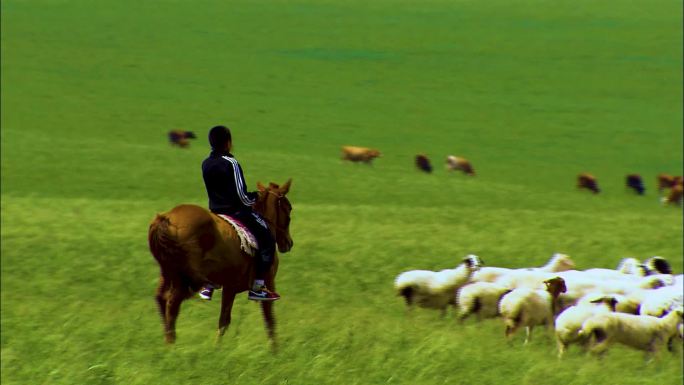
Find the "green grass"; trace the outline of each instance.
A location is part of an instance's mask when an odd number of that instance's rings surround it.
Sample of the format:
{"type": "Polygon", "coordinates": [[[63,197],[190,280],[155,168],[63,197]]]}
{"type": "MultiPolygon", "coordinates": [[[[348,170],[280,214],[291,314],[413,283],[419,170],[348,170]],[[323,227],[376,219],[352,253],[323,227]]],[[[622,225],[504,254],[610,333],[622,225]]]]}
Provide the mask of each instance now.
{"type": "Polygon", "coordinates": [[[529,347],[522,347],[522,335],[507,345],[500,320],[458,325],[451,314],[442,320],[437,312],[417,311],[407,318],[402,302],[392,292],[392,279],[403,270],[452,268],[464,254],[477,253],[487,264],[511,267],[541,265],[555,251],[571,254],[580,268],[613,267],[623,257],[665,256],[679,274],[683,269],[682,210],[660,207],[654,185],[658,172],[682,175],[682,3],[670,0],[597,2],[593,1],[337,0],[309,1],[120,1],[116,2],[9,0],[2,2],[2,146],[1,246],[2,258],[2,384],[502,384],[677,384],[682,382],[681,352],[645,366],[641,353],[617,347],[602,362],[572,350],[563,362],[556,361],[554,341],[541,331],[529,347]],[[147,227],[154,214],[180,203],[207,204],[199,167],[207,152],[206,131],[215,124],[229,124],[248,183],[292,180],[294,251],[282,256],[277,286],[283,298],[276,306],[281,349],[275,356],[270,353],[257,305],[238,298],[230,328],[220,345],[214,342],[220,302],[186,301],[179,319],[177,345],[165,346],[153,297],[159,269],[147,249],[147,227]],[[378,147],[384,153],[372,167],[340,162],[339,147],[345,144],[378,147]],[[448,153],[471,158],[479,176],[448,175],[441,164],[448,153]],[[199,137],[187,151],[169,147],[164,134],[173,127],[195,131],[199,137]],[[597,196],[574,189],[574,175],[587,170],[597,176],[604,192],[597,196]],[[641,172],[647,184],[647,196],[638,198],[623,189],[624,174],[641,172]],[[437,168],[431,176],[416,172],[411,160],[419,151],[429,155],[437,168]]]}

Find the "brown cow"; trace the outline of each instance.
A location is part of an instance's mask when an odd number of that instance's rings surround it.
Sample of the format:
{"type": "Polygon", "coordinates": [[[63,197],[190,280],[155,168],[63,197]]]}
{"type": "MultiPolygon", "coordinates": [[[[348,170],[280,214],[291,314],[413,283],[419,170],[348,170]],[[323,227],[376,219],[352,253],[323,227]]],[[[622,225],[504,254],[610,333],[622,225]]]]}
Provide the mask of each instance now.
{"type": "Polygon", "coordinates": [[[418,169],[427,173],[431,173],[433,169],[431,164],[429,160],[426,155],[422,154],[418,154],[415,158],[415,163],[418,169]]]}
{"type": "Polygon", "coordinates": [[[674,176],[662,173],[657,176],[657,180],[658,188],[659,193],[662,193],[664,189],[672,188],[677,184],[682,182],[682,176],[674,176]]]}
{"type": "Polygon", "coordinates": [[[662,198],[662,203],[665,204],[681,205],[683,198],[683,192],[684,190],[682,181],[680,179],[677,184],[674,185],[670,190],[669,194],[665,197],[662,198]]]}
{"type": "Polygon", "coordinates": [[[174,130],[168,131],[168,137],[171,145],[176,145],[182,148],[186,147],[190,144],[189,139],[195,139],[196,137],[194,133],[190,131],[174,130]]]}
{"type": "Polygon", "coordinates": [[[451,171],[458,170],[463,171],[466,175],[473,176],[476,174],[470,162],[466,159],[461,157],[457,157],[452,155],[448,155],[446,159],[446,165],[448,170],[451,171]]]}
{"type": "Polygon", "coordinates": [[[596,194],[600,192],[600,190],[596,178],[592,175],[588,173],[582,173],[577,176],[577,188],[581,189],[584,188],[589,190],[596,194]]]}
{"type": "Polygon", "coordinates": [[[377,149],[373,149],[364,147],[350,146],[342,146],[342,160],[348,160],[354,162],[363,162],[367,164],[371,164],[372,160],[377,157],[381,156],[381,153],[377,149]]]}

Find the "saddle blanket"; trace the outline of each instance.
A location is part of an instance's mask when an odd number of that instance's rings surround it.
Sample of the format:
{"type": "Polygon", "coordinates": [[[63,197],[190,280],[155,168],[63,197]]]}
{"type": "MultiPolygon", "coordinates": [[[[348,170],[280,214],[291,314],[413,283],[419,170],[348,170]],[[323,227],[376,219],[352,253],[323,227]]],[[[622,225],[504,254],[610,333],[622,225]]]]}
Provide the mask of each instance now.
{"type": "Polygon", "coordinates": [[[234,218],[224,214],[216,214],[220,217],[232,225],[236,232],[240,240],[240,246],[243,251],[249,255],[253,256],[258,248],[258,244],[256,239],[246,226],[234,218]]]}

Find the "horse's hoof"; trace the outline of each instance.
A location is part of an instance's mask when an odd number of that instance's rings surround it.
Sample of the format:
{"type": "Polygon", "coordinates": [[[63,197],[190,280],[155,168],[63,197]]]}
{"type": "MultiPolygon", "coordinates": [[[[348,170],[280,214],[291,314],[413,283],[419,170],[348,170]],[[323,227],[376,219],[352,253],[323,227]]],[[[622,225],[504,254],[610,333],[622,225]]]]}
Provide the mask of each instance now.
{"type": "Polygon", "coordinates": [[[165,342],[168,344],[174,344],[176,340],[176,337],[175,333],[170,333],[165,335],[165,342]]]}

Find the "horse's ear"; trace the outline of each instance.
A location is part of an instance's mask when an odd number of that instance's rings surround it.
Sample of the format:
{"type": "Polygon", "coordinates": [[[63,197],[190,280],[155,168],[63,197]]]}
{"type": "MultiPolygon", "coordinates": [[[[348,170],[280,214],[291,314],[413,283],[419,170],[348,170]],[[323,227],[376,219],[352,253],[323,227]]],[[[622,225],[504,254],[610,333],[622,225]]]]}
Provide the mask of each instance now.
{"type": "Polygon", "coordinates": [[[280,188],[280,192],[284,195],[288,193],[289,191],[292,180],[290,177],[280,188]]]}
{"type": "Polygon", "coordinates": [[[257,188],[260,192],[264,192],[266,191],[266,187],[259,181],[257,183],[257,188]]]}

